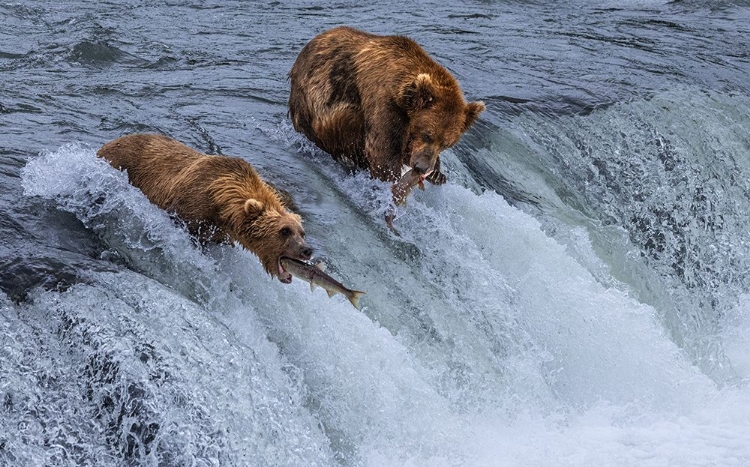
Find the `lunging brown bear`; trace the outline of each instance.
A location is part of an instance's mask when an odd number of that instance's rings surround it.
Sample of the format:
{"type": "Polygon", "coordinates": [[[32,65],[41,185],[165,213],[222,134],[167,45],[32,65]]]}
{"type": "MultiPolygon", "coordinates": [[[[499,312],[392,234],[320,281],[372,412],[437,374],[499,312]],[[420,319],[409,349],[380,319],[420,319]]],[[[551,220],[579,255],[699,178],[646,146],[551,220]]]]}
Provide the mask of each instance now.
{"type": "Polygon", "coordinates": [[[456,79],[442,66],[435,62],[414,40],[399,36],[379,36],[347,27],[337,27],[314,37],[301,51],[290,72],[291,90],[289,101],[289,112],[295,129],[303,134],[338,161],[353,168],[368,169],[373,177],[385,181],[396,182],[393,187],[394,201],[401,205],[412,188],[426,179],[434,184],[443,184],[447,178],[440,170],[439,152],[456,144],[461,136],[475,121],[485,107],[482,102],[466,102],[456,79]],[[402,178],[402,166],[412,167],[402,178]]]}
{"type": "Polygon", "coordinates": [[[313,250],[305,240],[305,233],[298,215],[287,210],[278,191],[264,182],[250,164],[239,158],[205,155],[165,136],[150,134],[137,134],[122,137],[106,144],[96,153],[116,168],[126,170],[131,184],[141,189],[151,202],[166,210],[177,214],[187,225],[190,231],[202,241],[236,241],[258,256],[266,271],[284,283],[290,283],[293,276],[280,265],[283,257],[305,260],[310,259],[313,250]]]}

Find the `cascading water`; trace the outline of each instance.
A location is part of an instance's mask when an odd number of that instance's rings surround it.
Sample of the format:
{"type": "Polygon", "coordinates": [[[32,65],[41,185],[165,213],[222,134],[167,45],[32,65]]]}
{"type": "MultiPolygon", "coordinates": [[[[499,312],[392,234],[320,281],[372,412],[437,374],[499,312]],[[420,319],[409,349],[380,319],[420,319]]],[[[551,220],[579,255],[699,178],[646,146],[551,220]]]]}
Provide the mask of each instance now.
{"type": "MultiPolygon", "coordinates": [[[[714,339],[722,326],[722,316],[738,304],[737,298],[748,288],[748,222],[745,214],[750,204],[748,180],[748,138],[745,129],[750,123],[750,102],[747,98],[684,88],[678,88],[649,98],[615,105],[587,116],[555,119],[554,124],[543,118],[520,119],[519,127],[524,129],[524,138],[544,162],[548,172],[555,172],[553,188],[563,202],[564,209],[586,217],[572,222],[587,226],[598,254],[610,267],[611,274],[629,285],[639,299],[655,307],[674,341],[689,353],[697,364],[721,383],[732,376],[732,371],[714,339]]],[[[549,210],[553,217],[560,215],[549,210]]]]}

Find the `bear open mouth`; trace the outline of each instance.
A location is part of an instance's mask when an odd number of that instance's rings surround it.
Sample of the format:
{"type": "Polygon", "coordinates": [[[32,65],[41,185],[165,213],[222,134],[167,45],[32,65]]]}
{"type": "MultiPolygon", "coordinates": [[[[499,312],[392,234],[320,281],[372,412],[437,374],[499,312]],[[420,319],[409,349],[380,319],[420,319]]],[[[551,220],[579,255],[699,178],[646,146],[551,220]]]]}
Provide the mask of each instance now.
{"type": "Polygon", "coordinates": [[[421,189],[424,189],[423,181],[426,179],[434,172],[434,168],[432,168],[426,172],[422,173],[417,172],[414,168],[408,165],[402,165],[401,174],[402,177],[408,173],[412,170],[419,175],[418,182],[417,184],[419,185],[421,189]]]}
{"type": "Polygon", "coordinates": [[[292,275],[283,268],[281,264],[281,258],[283,257],[279,257],[277,261],[278,274],[278,278],[280,282],[287,284],[291,283],[292,281],[292,275]]]}

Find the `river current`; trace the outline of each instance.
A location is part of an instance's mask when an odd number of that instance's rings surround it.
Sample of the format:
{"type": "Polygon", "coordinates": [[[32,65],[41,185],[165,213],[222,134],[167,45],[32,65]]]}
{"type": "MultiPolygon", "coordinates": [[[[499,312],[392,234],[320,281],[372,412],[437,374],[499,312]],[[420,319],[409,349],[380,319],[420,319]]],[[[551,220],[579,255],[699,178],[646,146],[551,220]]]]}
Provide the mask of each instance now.
{"type": "Polygon", "coordinates": [[[750,4],[746,1],[633,1],[316,2],[40,2],[0,2],[0,456],[0,466],[216,466],[750,466],[750,4]],[[413,38],[458,78],[467,98],[488,105],[477,124],[442,158],[448,184],[416,191],[396,218],[397,237],[383,223],[390,190],[361,173],[349,174],[293,130],[286,111],[289,69],[302,46],[317,33],[340,24],[413,38]],[[366,293],[357,311],[341,296],[330,297],[298,280],[287,286],[268,277],[253,254],[227,244],[200,249],[186,231],[94,153],[103,143],[136,131],[164,133],[204,152],[240,156],[296,199],[311,242],[332,276],[366,293]]]}

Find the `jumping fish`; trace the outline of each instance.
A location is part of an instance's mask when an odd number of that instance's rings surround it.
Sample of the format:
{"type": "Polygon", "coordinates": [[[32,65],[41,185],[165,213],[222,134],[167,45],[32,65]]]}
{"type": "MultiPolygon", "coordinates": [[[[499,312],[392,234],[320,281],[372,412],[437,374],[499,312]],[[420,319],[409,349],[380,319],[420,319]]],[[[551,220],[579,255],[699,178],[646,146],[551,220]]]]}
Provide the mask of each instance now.
{"type": "Polygon", "coordinates": [[[356,308],[358,308],[358,302],[360,298],[365,292],[350,290],[324,272],[324,266],[320,263],[313,265],[309,263],[286,257],[282,257],[280,261],[282,268],[291,274],[310,283],[311,290],[315,290],[315,286],[319,286],[326,290],[329,297],[331,297],[337,293],[344,295],[352,304],[356,308]]]}
{"type": "MultiPolygon", "coordinates": [[[[430,173],[424,174],[418,172],[413,169],[409,169],[404,172],[402,176],[397,182],[392,185],[391,190],[395,206],[403,205],[414,187],[417,186],[424,191],[424,180],[430,173]]],[[[393,225],[395,217],[395,207],[391,206],[387,211],[385,215],[386,224],[395,234],[400,235],[393,225]]]]}
{"type": "Polygon", "coordinates": [[[412,190],[414,186],[418,186],[421,190],[425,190],[424,181],[431,171],[425,174],[418,172],[414,169],[410,169],[405,171],[400,179],[392,185],[391,189],[393,196],[394,203],[398,206],[404,204],[406,199],[412,190]]]}

